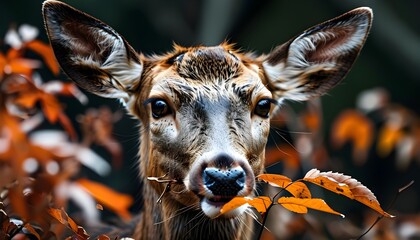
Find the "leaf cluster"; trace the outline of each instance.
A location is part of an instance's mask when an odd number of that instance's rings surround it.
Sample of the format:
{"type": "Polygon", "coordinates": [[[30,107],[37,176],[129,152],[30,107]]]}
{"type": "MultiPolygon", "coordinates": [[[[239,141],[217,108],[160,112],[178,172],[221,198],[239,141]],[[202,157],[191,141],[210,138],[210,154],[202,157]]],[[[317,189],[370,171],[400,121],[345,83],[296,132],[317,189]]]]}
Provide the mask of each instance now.
{"type": "MultiPolygon", "coordinates": [[[[132,197],[117,192],[99,183],[86,179],[80,179],[79,173],[82,167],[88,167],[102,177],[110,172],[111,166],[88,147],[94,143],[108,150],[115,159],[114,163],[117,167],[121,165],[121,147],[112,135],[113,124],[119,119],[119,114],[115,114],[106,108],[88,111],[85,115],[79,117],[82,138],[80,141],[73,122],[65,112],[65,108],[59,97],[69,97],[77,99],[81,104],[87,104],[87,98],[74,84],[59,80],[52,80],[44,82],[38,70],[42,69],[44,62],[53,75],[58,76],[59,68],[49,44],[36,39],[38,30],[28,25],[23,25],[17,30],[13,28],[6,34],[4,47],[0,53],[0,228],[0,239],[28,238],[33,239],[89,239],[89,234],[68,215],[66,210],[69,200],[73,200],[83,209],[92,209],[97,212],[104,208],[111,210],[127,221],[131,216],[128,210],[132,203],[132,197]],[[41,124],[64,130],[39,129],[41,124]]],[[[98,239],[110,239],[105,235],[101,235],[98,239]]],[[[86,220],[99,221],[94,217],[86,220]]]]}

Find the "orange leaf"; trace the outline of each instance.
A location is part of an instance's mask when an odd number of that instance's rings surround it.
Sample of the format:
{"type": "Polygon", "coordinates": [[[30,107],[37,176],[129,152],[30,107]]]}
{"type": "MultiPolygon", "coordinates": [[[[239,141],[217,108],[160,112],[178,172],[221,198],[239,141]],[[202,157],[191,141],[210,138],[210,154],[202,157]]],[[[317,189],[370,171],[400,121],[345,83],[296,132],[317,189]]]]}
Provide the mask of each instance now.
{"type": "Polygon", "coordinates": [[[24,45],[28,48],[39,54],[44,60],[47,65],[50,69],[55,75],[58,75],[60,69],[58,64],[55,58],[55,56],[52,49],[49,45],[42,42],[38,40],[35,40],[28,42],[24,45]]]}
{"type": "Polygon", "coordinates": [[[265,213],[270,205],[272,204],[272,202],[270,198],[265,196],[259,196],[261,197],[257,197],[248,201],[248,204],[253,207],[260,213],[265,213]]]}
{"type": "Polygon", "coordinates": [[[119,193],[99,183],[93,182],[89,180],[85,179],[80,179],[76,182],[84,188],[98,201],[103,205],[107,207],[112,210],[124,219],[128,220],[131,216],[128,209],[134,201],[130,196],[125,194],[119,193]]]}
{"type": "Polygon", "coordinates": [[[39,99],[39,97],[40,97],[38,93],[35,93],[31,94],[27,94],[24,96],[20,96],[22,97],[17,98],[15,102],[23,107],[28,108],[33,108],[39,99]]]}
{"type": "Polygon", "coordinates": [[[321,125],[321,121],[320,117],[318,113],[313,111],[307,111],[309,112],[305,112],[302,116],[302,119],[305,125],[311,132],[315,132],[319,130],[321,125]]]}
{"type": "Polygon", "coordinates": [[[402,138],[404,134],[400,127],[398,126],[394,126],[391,124],[387,124],[379,131],[378,136],[377,150],[380,156],[384,157],[390,154],[392,150],[397,145],[398,141],[402,138]]]}
{"type": "Polygon", "coordinates": [[[12,85],[10,91],[15,91],[19,94],[16,100],[15,99],[16,104],[20,105],[26,108],[31,108],[35,107],[35,104],[39,102],[44,113],[49,122],[56,123],[59,117],[60,112],[62,111],[60,103],[57,98],[53,95],[39,88],[32,83],[27,80],[24,84],[20,84],[12,85]]]}
{"type": "Polygon", "coordinates": [[[247,197],[235,197],[230,201],[225,204],[224,205],[220,210],[220,213],[223,214],[230,211],[242,206],[245,204],[248,204],[253,207],[259,212],[262,213],[266,212],[267,208],[272,204],[272,202],[270,198],[265,196],[260,196],[262,197],[258,197],[251,199],[247,197]]]}
{"type": "Polygon", "coordinates": [[[311,199],[305,199],[290,197],[282,197],[278,199],[278,203],[280,204],[287,209],[294,212],[299,213],[307,213],[307,208],[315,209],[316,210],[334,214],[344,217],[344,215],[340,213],[335,211],[331,208],[328,205],[323,199],[309,198],[311,199]]]}
{"type": "Polygon", "coordinates": [[[355,179],[354,179],[349,176],[340,173],[326,172],[321,172],[316,169],[312,169],[307,173],[303,179],[305,181],[311,182],[337,194],[343,195],[351,199],[353,199],[365,205],[386,217],[394,217],[382,209],[374,194],[365,186],[355,179]]]}
{"type": "Polygon", "coordinates": [[[3,79],[4,73],[4,69],[7,64],[7,61],[5,56],[0,51],[0,79],[3,79]]]}
{"type": "Polygon", "coordinates": [[[73,232],[78,233],[79,233],[79,226],[75,223],[73,219],[72,219],[67,215],[68,214],[64,212],[64,209],[63,212],[66,216],[68,224],[68,225],[73,232]]]}
{"type": "Polygon", "coordinates": [[[51,216],[62,224],[65,225],[67,224],[67,220],[63,217],[62,212],[62,210],[61,209],[49,208],[47,211],[50,215],[51,216]]]}
{"type": "Polygon", "coordinates": [[[111,239],[107,236],[105,235],[101,235],[99,236],[98,236],[97,240],[109,240],[111,239]]]}
{"type": "Polygon", "coordinates": [[[257,176],[257,178],[263,181],[268,183],[273,186],[277,187],[286,188],[286,186],[287,186],[292,183],[292,180],[286,176],[274,174],[261,174],[257,176]]]}
{"type": "Polygon", "coordinates": [[[309,190],[305,184],[300,182],[292,182],[292,180],[286,176],[274,174],[262,174],[258,176],[257,177],[257,178],[263,181],[268,183],[273,186],[283,188],[289,192],[295,197],[302,198],[311,198],[311,194],[309,190]]]}
{"type": "Polygon", "coordinates": [[[10,48],[7,53],[6,58],[7,56],[7,59],[11,60],[19,58],[21,58],[23,53],[21,50],[22,49],[10,48]]]}
{"type": "Polygon", "coordinates": [[[12,208],[15,213],[21,218],[25,221],[28,221],[30,215],[28,210],[28,206],[25,200],[23,193],[23,188],[20,184],[13,188],[10,188],[8,194],[9,199],[10,199],[14,200],[10,202],[12,208]]]}
{"type": "Polygon", "coordinates": [[[354,148],[353,151],[353,157],[360,162],[364,162],[366,159],[368,151],[373,142],[374,128],[372,122],[366,117],[360,113],[354,110],[347,110],[340,115],[335,121],[332,128],[331,133],[331,137],[333,146],[337,148],[341,147],[347,142],[351,142],[354,148]]]}
{"type": "Polygon", "coordinates": [[[22,74],[30,78],[34,69],[40,68],[41,65],[39,61],[35,60],[26,59],[22,58],[18,58],[20,59],[14,59],[9,62],[9,73],[13,73],[22,74]]]}
{"type": "Polygon", "coordinates": [[[41,240],[41,237],[35,229],[28,223],[27,222],[24,226],[27,230],[39,240],[41,240]]]}
{"type": "Polygon", "coordinates": [[[76,141],[77,137],[77,134],[73,126],[71,121],[64,112],[60,111],[58,114],[58,119],[60,123],[65,130],[69,135],[69,136],[72,140],[76,141]]]}
{"type": "Polygon", "coordinates": [[[59,115],[61,111],[61,106],[58,100],[52,95],[45,93],[44,93],[41,98],[41,105],[44,113],[47,119],[52,123],[56,123],[59,117],[59,115]]]}
{"type": "Polygon", "coordinates": [[[235,197],[228,202],[220,209],[220,213],[223,214],[230,211],[235,209],[243,205],[248,203],[249,199],[244,197],[235,197]]]}

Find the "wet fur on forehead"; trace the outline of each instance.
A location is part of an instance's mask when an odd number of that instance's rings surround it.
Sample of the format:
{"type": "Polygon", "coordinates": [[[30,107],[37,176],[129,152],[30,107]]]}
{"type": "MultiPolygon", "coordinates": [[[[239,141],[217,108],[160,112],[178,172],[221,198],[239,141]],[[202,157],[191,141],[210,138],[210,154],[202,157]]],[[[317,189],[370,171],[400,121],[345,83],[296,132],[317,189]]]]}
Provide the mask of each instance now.
{"type": "Polygon", "coordinates": [[[226,43],[222,43],[221,45],[212,47],[193,47],[187,48],[176,45],[174,46],[174,50],[170,58],[167,59],[167,63],[173,65],[178,74],[182,77],[189,80],[195,80],[203,82],[223,82],[237,77],[241,73],[240,66],[241,60],[235,55],[239,54],[236,50],[235,52],[233,45],[226,43]]]}
{"type": "Polygon", "coordinates": [[[222,95],[228,93],[225,97],[229,97],[232,100],[237,97],[244,103],[250,103],[255,94],[262,91],[264,85],[259,79],[261,73],[259,65],[252,53],[243,53],[239,50],[234,49],[234,45],[225,42],[217,46],[209,47],[200,46],[187,48],[178,45],[174,45],[174,51],[161,56],[149,56],[146,62],[151,65],[145,67],[145,71],[152,71],[153,73],[145,75],[155,75],[170,69],[174,75],[171,73],[161,78],[154,77],[153,79],[161,79],[155,85],[160,92],[165,92],[167,96],[171,96],[176,103],[189,103],[198,101],[202,98],[206,98],[210,100],[218,101],[222,95]],[[247,77],[241,77],[244,73],[247,77]]]}

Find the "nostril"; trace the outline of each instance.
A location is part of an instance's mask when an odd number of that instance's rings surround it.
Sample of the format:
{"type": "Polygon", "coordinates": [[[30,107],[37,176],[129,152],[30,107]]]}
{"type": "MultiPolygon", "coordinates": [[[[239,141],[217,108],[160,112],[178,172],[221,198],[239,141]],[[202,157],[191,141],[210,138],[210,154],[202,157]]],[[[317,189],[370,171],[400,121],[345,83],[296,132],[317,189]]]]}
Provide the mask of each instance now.
{"type": "Polygon", "coordinates": [[[206,187],[215,195],[220,196],[236,196],[238,192],[244,188],[245,184],[245,173],[241,167],[233,169],[222,170],[215,168],[206,168],[203,172],[203,182],[206,187]]]}

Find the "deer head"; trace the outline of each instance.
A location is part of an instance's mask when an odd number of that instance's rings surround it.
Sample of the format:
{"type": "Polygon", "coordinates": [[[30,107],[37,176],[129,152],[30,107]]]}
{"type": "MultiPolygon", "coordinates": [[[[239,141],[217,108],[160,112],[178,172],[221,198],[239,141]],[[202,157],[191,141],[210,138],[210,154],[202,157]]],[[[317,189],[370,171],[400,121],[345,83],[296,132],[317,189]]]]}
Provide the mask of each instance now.
{"type": "MultiPolygon", "coordinates": [[[[211,47],[174,47],[173,51],[161,56],[147,56],[136,53],[123,37],[106,24],[61,2],[55,1],[45,1],[43,8],[46,28],[57,59],[65,73],[83,89],[101,96],[119,99],[125,103],[130,113],[140,120],[141,145],[140,156],[141,176],[145,179],[150,176],[166,176],[177,181],[163,199],[164,213],[181,206],[193,205],[210,218],[217,217],[221,206],[235,196],[252,196],[255,184],[254,177],[263,171],[264,151],[270,127],[270,117],[285,100],[303,101],[323,94],[339,83],[348,72],[363,46],[371,25],[372,13],[369,8],[359,8],[309,29],[263,56],[239,52],[227,43],[211,47]]],[[[164,189],[160,184],[146,183],[148,193],[160,194],[164,189]]],[[[222,216],[229,219],[239,216],[245,211],[244,207],[222,216]]]]}

